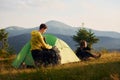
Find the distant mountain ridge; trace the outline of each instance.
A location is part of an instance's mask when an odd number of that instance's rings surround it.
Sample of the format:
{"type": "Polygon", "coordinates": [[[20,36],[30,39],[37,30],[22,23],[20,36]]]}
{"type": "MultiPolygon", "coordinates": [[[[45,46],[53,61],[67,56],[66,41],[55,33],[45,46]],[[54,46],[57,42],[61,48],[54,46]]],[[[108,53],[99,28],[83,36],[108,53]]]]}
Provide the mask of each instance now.
{"type": "MultiPolygon", "coordinates": [[[[53,21],[50,21],[46,22],[46,24],[48,27],[47,33],[53,34],[54,35],[63,40],[74,50],[77,48],[76,44],[77,44],[74,40],[73,42],[72,36],[75,35],[76,35],[76,33],[80,27],[73,27],[65,24],[61,22],[52,20],[53,21]]],[[[5,29],[7,30],[5,31],[9,32],[9,41],[8,39],[10,46],[14,46],[12,47],[17,51],[15,52],[19,52],[21,49],[25,44],[27,42],[30,40],[30,32],[33,30],[38,30],[39,27],[31,28],[28,29],[14,26],[10,27],[5,29]]],[[[120,50],[120,42],[119,44],[120,38],[120,33],[107,31],[101,31],[93,30],[91,31],[95,33],[95,35],[101,40],[98,43],[93,45],[93,46],[95,49],[99,49],[104,48],[114,50],[120,50]]]]}
{"type": "Polygon", "coordinates": [[[26,28],[15,26],[9,26],[11,27],[7,27],[6,30],[7,31],[9,31],[12,30],[10,31],[15,30],[24,30],[26,28]]]}
{"type": "Polygon", "coordinates": [[[11,27],[6,28],[6,31],[10,34],[7,36],[11,37],[16,36],[23,34],[31,32],[30,31],[30,29],[26,29],[22,27],[13,26],[9,26],[11,27]]]}
{"type": "MultiPolygon", "coordinates": [[[[58,21],[51,20],[51,21],[46,22],[46,24],[48,27],[47,33],[57,34],[66,35],[70,35],[71,36],[76,35],[76,33],[80,27],[73,27],[58,21]]],[[[8,27],[7,32],[9,32],[9,37],[14,36],[21,35],[22,34],[29,33],[33,30],[38,30],[39,27],[31,28],[28,29],[24,28],[17,27],[17,29],[14,25],[14,27],[11,27],[10,30],[8,27]],[[12,28],[12,31],[11,29],[12,28]]],[[[116,38],[120,38],[120,33],[116,32],[108,31],[104,31],[92,30],[91,28],[92,32],[94,32],[96,36],[102,36],[116,38]]]]}

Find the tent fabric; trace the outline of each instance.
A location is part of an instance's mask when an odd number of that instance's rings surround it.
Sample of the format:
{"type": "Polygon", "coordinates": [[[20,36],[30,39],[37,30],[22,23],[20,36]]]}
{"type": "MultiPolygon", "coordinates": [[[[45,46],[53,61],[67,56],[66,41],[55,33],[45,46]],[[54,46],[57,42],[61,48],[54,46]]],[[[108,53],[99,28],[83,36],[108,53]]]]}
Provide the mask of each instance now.
{"type": "MultiPolygon", "coordinates": [[[[58,38],[57,37],[50,34],[45,34],[44,36],[46,40],[46,43],[52,46],[56,46],[60,51],[61,60],[61,64],[73,62],[76,62],[81,61],[79,59],[69,46],[62,40],[58,38]]],[[[25,62],[26,65],[35,65],[34,62],[33,58],[32,57],[30,49],[31,47],[30,42],[26,43],[19,53],[14,61],[13,60],[12,66],[16,68],[19,68],[22,63],[25,62]]]]}
{"type": "Polygon", "coordinates": [[[20,64],[21,65],[24,61],[26,65],[34,65],[34,61],[31,54],[30,48],[31,46],[30,47],[30,42],[29,42],[27,43],[26,43],[18,54],[14,61],[13,60],[12,66],[16,68],[19,68],[20,64]]]}
{"type": "Polygon", "coordinates": [[[47,43],[52,46],[56,46],[55,45],[57,39],[58,38],[50,34],[46,34],[42,36],[46,37],[45,38],[46,42],[47,43]]]}
{"type": "Polygon", "coordinates": [[[72,62],[76,62],[79,61],[78,57],[76,55],[72,50],[63,40],[57,39],[55,46],[60,50],[61,62],[61,64],[72,62]]]}

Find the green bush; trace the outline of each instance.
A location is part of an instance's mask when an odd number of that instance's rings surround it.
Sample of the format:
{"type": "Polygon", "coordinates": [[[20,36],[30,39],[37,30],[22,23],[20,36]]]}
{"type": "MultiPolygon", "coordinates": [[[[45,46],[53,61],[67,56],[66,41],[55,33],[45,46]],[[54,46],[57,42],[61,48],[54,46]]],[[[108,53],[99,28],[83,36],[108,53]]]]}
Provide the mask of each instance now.
{"type": "Polygon", "coordinates": [[[6,50],[2,49],[0,49],[0,56],[1,58],[5,58],[9,56],[9,54],[6,50]]]}

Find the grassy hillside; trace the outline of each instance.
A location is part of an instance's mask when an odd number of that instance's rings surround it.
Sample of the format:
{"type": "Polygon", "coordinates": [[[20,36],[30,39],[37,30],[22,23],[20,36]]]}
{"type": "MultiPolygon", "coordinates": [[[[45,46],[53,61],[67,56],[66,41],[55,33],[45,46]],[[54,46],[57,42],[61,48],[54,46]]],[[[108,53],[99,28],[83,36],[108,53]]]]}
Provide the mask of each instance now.
{"type": "Polygon", "coordinates": [[[99,59],[92,59],[89,61],[83,61],[75,63],[71,63],[62,65],[54,66],[55,67],[50,66],[45,68],[46,67],[43,67],[35,69],[14,69],[11,65],[11,63],[12,59],[0,60],[0,80],[119,80],[120,78],[120,67],[119,69],[120,63],[120,53],[106,53],[101,55],[103,56],[99,59]]]}

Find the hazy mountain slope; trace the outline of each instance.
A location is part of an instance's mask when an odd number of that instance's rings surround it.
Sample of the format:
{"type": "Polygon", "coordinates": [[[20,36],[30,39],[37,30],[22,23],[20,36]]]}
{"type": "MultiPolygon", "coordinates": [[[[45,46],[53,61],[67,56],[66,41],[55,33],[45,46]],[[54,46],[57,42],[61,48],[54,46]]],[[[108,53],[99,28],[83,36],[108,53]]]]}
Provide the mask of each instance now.
{"type": "MultiPolygon", "coordinates": [[[[120,42],[119,44],[120,39],[113,38],[107,37],[98,37],[100,40],[98,43],[93,46],[95,49],[102,49],[100,48],[112,49],[112,50],[116,49],[120,50],[120,42]]],[[[15,52],[19,52],[24,45],[30,40],[30,35],[28,32],[27,34],[23,34],[18,36],[10,37],[8,41],[9,41],[10,46],[14,46],[12,47],[17,51],[15,52]]],[[[57,34],[52,34],[63,40],[74,50],[77,48],[76,44],[77,44],[74,40],[73,42],[72,36],[69,36],[57,34]]]]}
{"type": "Polygon", "coordinates": [[[6,31],[10,34],[7,36],[11,37],[16,36],[27,33],[30,33],[31,29],[28,29],[24,28],[15,26],[12,26],[7,28],[6,27],[6,31]]]}
{"type": "Polygon", "coordinates": [[[112,49],[116,49],[120,50],[120,39],[113,38],[107,37],[101,37],[103,36],[99,37],[100,41],[96,44],[95,43],[94,47],[99,49],[100,48],[112,49]]]}
{"type": "MultiPolygon", "coordinates": [[[[80,27],[73,27],[58,21],[57,21],[52,20],[45,23],[49,26],[48,27],[47,33],[57,34],[66,35],[72,36],[76,34],[76,30],[77,32],[80,27]]],[[[23,34],[29,33],[33,30],[37,30],[38,28],[38,27],[26,29],[25,28],[15,27],[16,26],[5,29],[9,32],[9,37],[14,36],[20,35],[23,34]]],[[[92,30],[92,32],[94,32],[96,36],[102,36],[116,38],[120,38],[120,33],[109,31],[104,31],[92,30]]]]}
{"type": "Polygon", "coordinates": [[[120,33],[112,31],[104,31],[92,30],[95,34],[95,35],[100,36],[110,37],[115,38],[119,38],[120,40],[120,33]]]}
{"type": "Polygon", "coordinates": [[[69,35],[75,35],[75,31],[76,32],[78,28],[73,27],[65,24],[61,22],[55,21],[51,20],[53,21],[49,21],[46,23],[48,26],[48,31],[46,32],[56,34],[69,35]]]}
{"type": "MultiPolygon", "coordinates": [[[[24,45],[30,40],[30,34],[28,33],[20,35],[12,37],[11,37],[8,39],[9,45],[13,47],[17,53],[18,52],[19,52],[24,45]]],[[[58,34],[52,34],[54,35],[66,42],[72,49],[75,49],[75,47],[74,47],[76,43],[72,40],[71,36],[67,36],[58,34]]]]}
{"type": "MultiPolygon", "coordinates": [[[[50,33],[55,35],[63,40],[68,43],[68,44],[74,51],[76,48],[76,43],[77,42],[73,41],[72,36],[75,35],[76,35],[76,30],[77,32],[79,28],[78,27],[74,27],[70,26],[58,21],[56,21],[52,20],[45,23],[49,26],[48,27],[47,33],[50,33]]],[[[14,47],[17,52],[21,50],[20,49],[24,46],[23,45],[30,40],[30,32],[33,30],[38,30],[39,27],[31,28],[28,29],[14,26],[10,26],[12,27],[6,28],[6,31],[10,32],[9,33],[9,41],[10,45],[14,47]]],[[[101,40],[96,44],[95,43],[94,48],[99,49],[99,48],[103,48],[103,47],[107,49],[118,49],[119,51],[120,47],[120,42],[119,44],[120,38],[120,33],[107,31],[102,31],[92,30],[92,32],[94,32],[96,36],[102,36],[98,38],[101,40]]]]}
{"type": "Polygon", "coordinates": [[[19,36],[9,37],[8,39],[9,45],[14,48],[16,52],[19,52],[24,45],[30,40],[30,34],[28,33],[29,34],[25,33],[27,34],[17,35],[19,36]]]}

